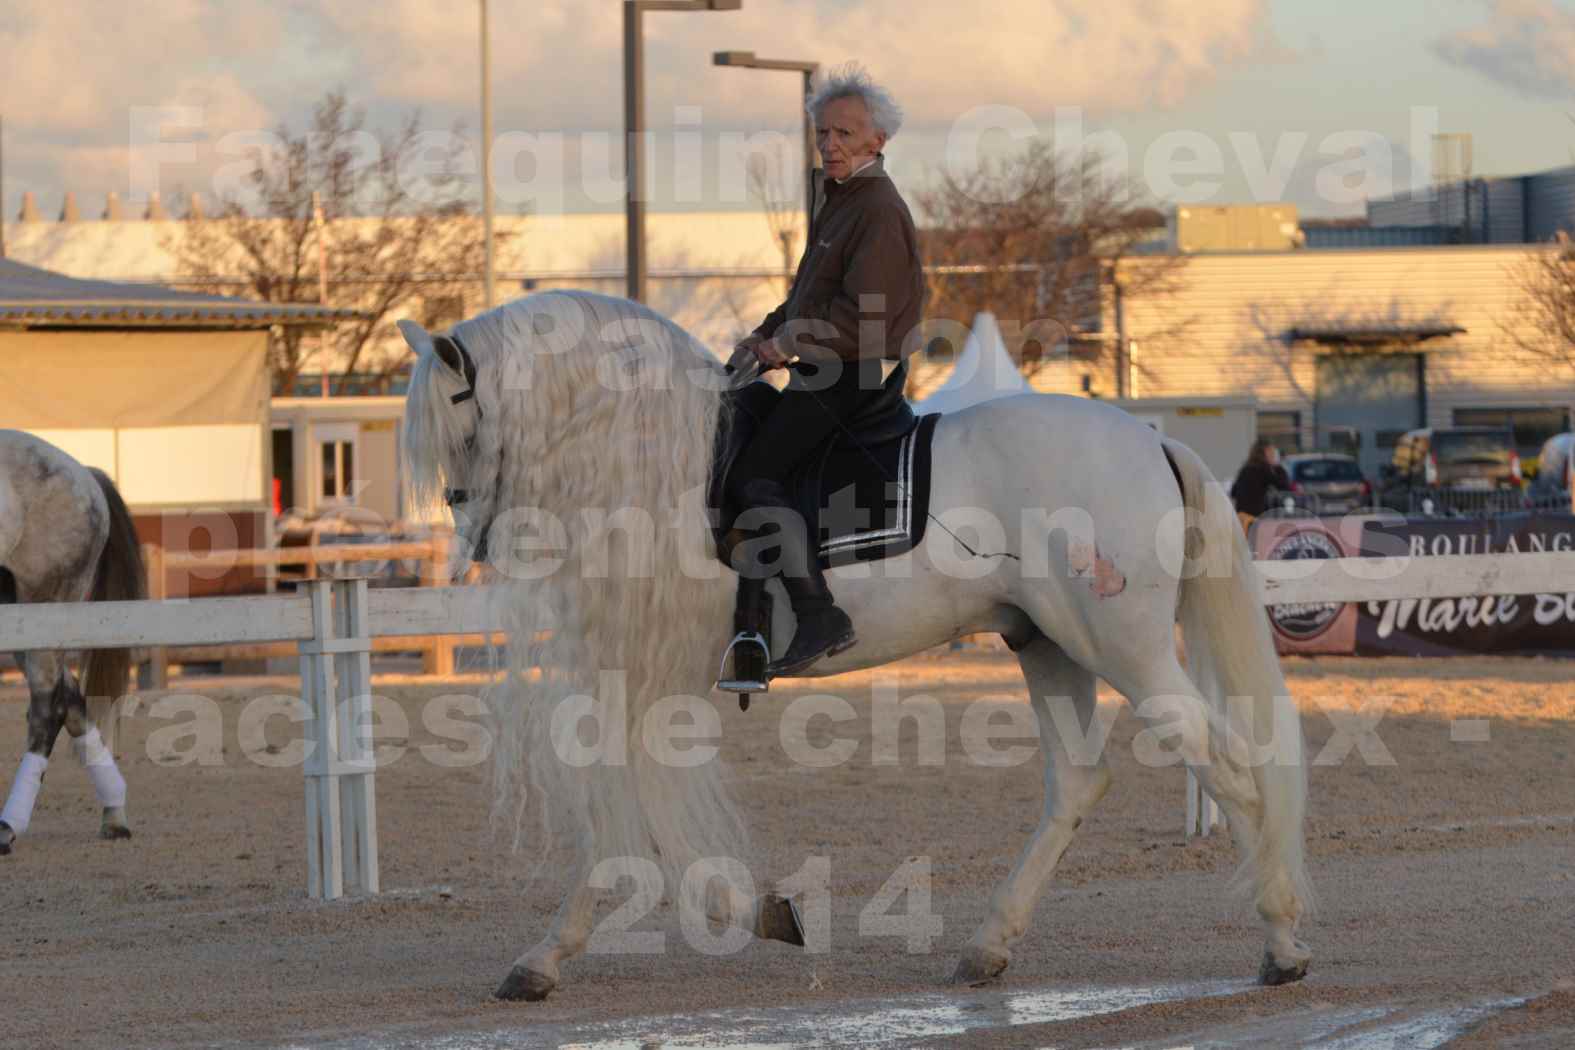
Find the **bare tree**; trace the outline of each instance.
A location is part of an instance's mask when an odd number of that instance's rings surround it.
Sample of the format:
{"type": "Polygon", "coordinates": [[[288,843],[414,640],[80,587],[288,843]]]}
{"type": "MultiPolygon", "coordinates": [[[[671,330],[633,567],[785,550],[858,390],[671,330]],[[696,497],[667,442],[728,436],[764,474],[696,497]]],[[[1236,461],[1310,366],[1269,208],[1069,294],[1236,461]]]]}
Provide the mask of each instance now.
{"type": "Polygon", "coordinates": [[[1544,364],[1575,370],[1575,242],[1562,230],[1551,247],[1534,253],[1515,269],[1514,278],[1522,297],[1501,328],[1510,342],[1524,354],[1544,364]]]}
{"type": "Polygon", "coordinates": [[[273,338],[270,366],[276,391],[290,391],[321,338],[327,339],[328,359],[339,363],[335,391],[343,393],[348,377],[358,372],[385,377],[406,366],[404,354],[378,355],[376,346],[386,333],[389,312],[420,295],[429,319],[435,304],[460,304],[459,316],[436,318],[446,323],[463,317],[464,294],[484,267],[484,240],[456,164],[463,145],[459,127],[439,143],[423,138],[417,113],[391,133],[366,131],[364,111],[351,107],[343,93],[335,90],[316,104],[309,129],[298,134],[280,125],[276,148],[259,150],[247,178],[248,194],[223,200],[215,217],[188,223],[165,243],[180,267],[180,283],[202,290],[243,294],[270,302],[318,302],[320,250],[325,253],[331,304],[360,310],[360,317],[323,338],[291,328],[273,338]]]}
{"type": "Polygon", "coordinates": [[[1036,140],[1020,152],[963,173],[943,172],[937,183],[914,197],[926,220],[923,250],[931,269],[929,316],[968,323],[977,312],[989,310],[1001,318],[1008,349],[1028,376],[1042,368],[1056,347],[1042,345],[1043,323],[1047,321],[1093,356],[1119,356],[1122,302],[1138,296],[1167,294],[1179,287],[1185,257],[1157,252],[1137,265],[1122,264],[1165,223],[1162,215],[1131,181],[1107,177],[1096,154],[1068,159],[1045,140],[1036,140]],[[1114,311],[1117,329],[1115,340],[1095,336],[1102,315],[1114,311]]]}
{"type": "Polygon", "coordinates": [[[790,292],[794,268],[793,248],[800,236],[804,218],[802,194],[794,195],[784,174],[787,166],[780,149],[770,158],[761,154],[754,154],[749,159],[746,171],[748,194],[760,204],[773,239],[780,247],[783,265],[784,297],[790,292]]]}

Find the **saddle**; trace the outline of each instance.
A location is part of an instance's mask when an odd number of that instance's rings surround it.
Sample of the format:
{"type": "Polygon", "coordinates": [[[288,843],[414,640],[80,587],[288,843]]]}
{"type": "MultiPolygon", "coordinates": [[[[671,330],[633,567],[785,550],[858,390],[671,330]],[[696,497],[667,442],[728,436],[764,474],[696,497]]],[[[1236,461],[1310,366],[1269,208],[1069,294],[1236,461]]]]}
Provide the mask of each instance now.
{"type": "MultiPolygon", "coordinates": [[[[900,364],[839,431],[829,437],[797,467],[784,486],[815,540],[821,568],[893,557],[909,551],[922,541],[927,520],[931,475],[931,441],[939,415],[917,416],[903,395],[907,368],[900,364]]],[[[731,567],[734,548],[752,535],[733,525],[744,509],[726,498],[729,470],[783,394],[766,383],[749,383],[727,394],[731,401],[715,438],[715,463],[709,490],[718,559],[731,567]]],[[[769,691],[766,669],[772,654],[771,630],[773,603],[767,580],[740,576],[733,637],[723,658],[717,688],[739,693],[741,708],[747,710],[750,694],[769,691]]]]}

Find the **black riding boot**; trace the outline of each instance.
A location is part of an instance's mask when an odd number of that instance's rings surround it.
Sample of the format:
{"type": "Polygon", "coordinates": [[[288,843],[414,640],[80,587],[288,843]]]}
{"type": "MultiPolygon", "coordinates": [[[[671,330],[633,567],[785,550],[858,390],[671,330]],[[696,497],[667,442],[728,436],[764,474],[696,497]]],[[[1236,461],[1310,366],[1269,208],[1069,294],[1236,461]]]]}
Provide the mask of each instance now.
{"type": "Polygon", "coordinates": [[[801,672],[823,657],[841,652],[856,643],[856,636],[851,619],[836,604],[817,561],[802,517],[790,503],[781,485],[771,479],[753,479],[742,485],[742,495],[748,506],[767,512],[768,524],[775,527],[775,538],[780,545],[778,568],[797,620],[797,630],[784,656],[768,666],[768,673],[776,678],[801,672]]]}
{"type": "Polygon", "coordinates": [[[768,673],[774,677],[790,676],[804,671],[824,656],[836,655],[854,645],[857,639],[851,619],[837,606],[821,572],[816,565],[806,577],[796,577],[785,574],[782,578],[797,619],[797,627],[792,642],[782,657],[768,666],[768,673]]]}

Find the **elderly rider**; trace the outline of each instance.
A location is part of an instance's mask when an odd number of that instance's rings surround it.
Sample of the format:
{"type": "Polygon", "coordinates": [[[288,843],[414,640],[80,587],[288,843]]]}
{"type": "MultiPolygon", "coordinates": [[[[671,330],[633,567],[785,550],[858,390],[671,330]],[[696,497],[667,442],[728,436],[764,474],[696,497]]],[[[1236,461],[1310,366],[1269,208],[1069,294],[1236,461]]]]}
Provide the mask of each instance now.
{"type": "Polygon", "coordinates": [[[915,227],[909,209],[885,171],[882,149],[901,125],[901,109],[860,67],[851,65],[829,73],[807,103],[823,165],[805,249],[786,300],[734,349],[733,364],[745,363],[752,354],[766,372],[793,364],[784,390],[729,473],[729,492],[738,506],[763,511],[777,527],[778,558],[770,570],[780,572],[798,622],[797,632],[784,656],[770,667],[773,675],[790,675],[855,643],[852,620],[836,604],[819,567],[814,543],[793,507],[783,484],[797,466],[882,387],[883,361],[901,361],[921,318],[925,289],[915,227]]]}

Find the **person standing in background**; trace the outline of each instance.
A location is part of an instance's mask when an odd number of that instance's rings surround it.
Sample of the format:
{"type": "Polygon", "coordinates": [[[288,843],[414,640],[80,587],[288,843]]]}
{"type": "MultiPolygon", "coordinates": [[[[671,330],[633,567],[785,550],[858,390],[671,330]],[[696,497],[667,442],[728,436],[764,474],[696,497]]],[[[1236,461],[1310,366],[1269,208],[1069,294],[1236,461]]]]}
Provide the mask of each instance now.
{"type": "Polygon", "coordinates": [[[1246,462],[1237,474],[1231,486],[1230,495],[1245,529],[1268,509],[1271,490],[1289,491],[1290,481],[1281,461],[1279,450],[1270,440],[1260,437],[1254,442],[1246,462]]]}

